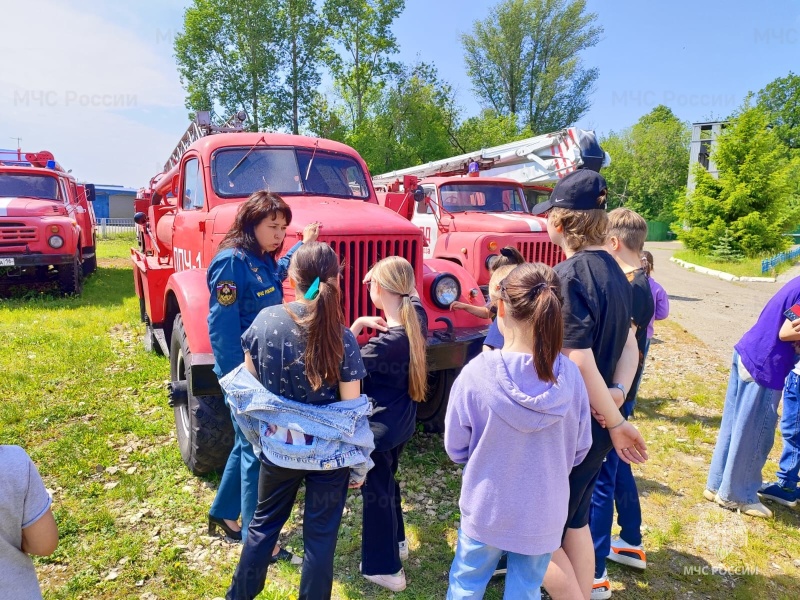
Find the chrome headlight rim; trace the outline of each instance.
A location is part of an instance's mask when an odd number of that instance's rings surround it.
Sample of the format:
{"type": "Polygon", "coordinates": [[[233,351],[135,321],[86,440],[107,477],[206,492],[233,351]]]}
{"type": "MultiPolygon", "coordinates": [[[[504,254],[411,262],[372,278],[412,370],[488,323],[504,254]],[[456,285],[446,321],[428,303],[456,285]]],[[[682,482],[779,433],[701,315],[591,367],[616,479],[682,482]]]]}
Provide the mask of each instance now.
{"type": "Polygon", "coordinates": [[[63,247],[65,242],[63,237],[57,234],[49,236],[47,241],[49,246],[55,249],[59,249],[63,247]]]}
{"type": "Polygon", "coordinates": [[[490,271],[492,263],[501,255],[497,254],[490,254],[486,257],[485,262],[485,268],[490,271]]]}
{"type": "Polygon", "coordinates": [[[447,310],[453,302],[458,300],[461,296],[461,286],[457,277],[449,273],[439,273],[434,279],[430,288],[430,296],[435,306],[443,310],[447,310]],[[444,302],[437,293],[438,286],[445,281],[452,281],[455,286],[455,293],[453,298],[448,302],[444,302]]]}

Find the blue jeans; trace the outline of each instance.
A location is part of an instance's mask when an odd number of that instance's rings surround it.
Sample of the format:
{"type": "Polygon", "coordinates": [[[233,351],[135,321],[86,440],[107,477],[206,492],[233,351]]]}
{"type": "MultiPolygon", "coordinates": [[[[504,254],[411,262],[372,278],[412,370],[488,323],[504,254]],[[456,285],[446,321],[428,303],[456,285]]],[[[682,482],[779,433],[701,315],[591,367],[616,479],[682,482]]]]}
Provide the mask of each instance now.
{"type": "Polygon", "coordinates": [[[779,468],[776,474],[779,484],[783,487],[794,489],[800,480],[798,473],[800,469],[800,376],[794,372],[790,372],[786,380],[783,395],[783,410],[780,425],[781,432],[783,439],[783,447],[779,464],[779,468]]]}
{"type": "MultiPolygon", "coordinates": [[[[457,548],[450,572],[446,600],[478,599],[483,598],[487,584],[491,578],[500,558],[503,553],[502,549],[489,546],[471,538],[459,528],[457,548]]],[[[551,557],[550,553],[533,556],[507,552],[508,569],[505,581],[504,600],[539,600],[541,596],[540,588],[551,557]]]]}
{"type": "Polygon", "coordinates": [[[762,387],[754,381],[745,382],[739,375],[737,364],[740,356],[734,351],[731,372],[717,441],[712,458],[706,489],[718,493],[722,500],[743,504],[759,503],[757,492],[762,483],[762,471],[773,444],[777,418],[777,409],[782,391],[762,387]]]}
{"type": "MultiPolygon", "coordinates": [[[[629,464],[619,460],[616,451],[612,450],[605,458],[593,492],[589,526],[595,550],[595,578],[600,578],[606,567],[606,558],[610,552],[611,534],[615,503],[618,515],[618,524],[623,528],[619,536],[629,544],[640,545],[642,540],[641,531],[642,516],[637,487],[629,464]]],[[[622,415],[627,419],[633,410],[634,402],[625,402],[621,408],[622,415]]]]}
{"type": "Polygon", "coordinates": [[[251,445],[234,419],[233,426],[235,434],[234,446],[229,456],[214,500],[209,511],[210,516],[222,519],[236,520],[241,514],[242,520],[242,542],[246,540],[249,524],[254,515],[258,499],[258,485],[260,465],[251,445]]]}

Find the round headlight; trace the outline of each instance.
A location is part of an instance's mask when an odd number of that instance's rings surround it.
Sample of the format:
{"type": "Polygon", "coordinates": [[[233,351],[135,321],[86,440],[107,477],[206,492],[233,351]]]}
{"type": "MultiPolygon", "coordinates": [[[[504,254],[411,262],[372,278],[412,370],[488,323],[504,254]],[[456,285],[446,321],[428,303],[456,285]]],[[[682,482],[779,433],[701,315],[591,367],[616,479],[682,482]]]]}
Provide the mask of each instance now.
{"type": "Polygon", "coordinates": [[[53,235],[48,238],[48,243],[52,248],[56,249],[60,248],[64,245],[64,241],[62,237],[58,235],[53,235]]]}
{"type": "Polygon", "coordinates": [[[431,296],[434,303],[439,309],[448,309],[452,303],[460,297],[461,293],[460,282],[451,274],[441,273],[434,280],[431,287],[431,296]]]}
{"type": "Polygon", "coordinates": [[[488,255],[485,261],[485,268],[490,271],[493,264],[498,257],[498,255],[496,254],[491,254],[489,255],[488,255]]]}

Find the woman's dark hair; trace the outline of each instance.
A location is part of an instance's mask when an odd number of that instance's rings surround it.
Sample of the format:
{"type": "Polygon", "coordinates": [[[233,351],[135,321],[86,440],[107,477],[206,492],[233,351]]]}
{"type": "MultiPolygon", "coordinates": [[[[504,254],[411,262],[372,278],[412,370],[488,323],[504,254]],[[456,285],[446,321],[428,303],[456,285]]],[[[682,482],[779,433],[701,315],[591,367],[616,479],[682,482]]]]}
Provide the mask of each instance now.
{"type": "Polygon", "coordinates": [[[318,242],[310,242],[302,245],[292,256],[289,273],[295,283],[295,289],[298,297],[306,294],[319,277],[319,290],[315,297],[309,300],[305,314],[301,317],[289,311],[295,322],[306,332],[306,346],[303,357],[307,377],[313,391],[320,389],[323,383],[333,386],[340,381],[340,374],[344,351],[343,342],[344,317],[341,306],[339,284],[340,267],[337,255],[329,245],[318,242]]]}
{"type": "Polygon", "coordinates": [[[491,261],[489,265],[490,274],[502,266],[523,264],[526,262],[524,257],[514,246],[507,246],[500,249],[500,254],[491,261]]]}
{"type": "Polygon", "coordinates": [[[649,277],[654,269],[654,265],[653,256],[651,252],[647,251],[642,251],[642,261],[644,270],[648,277],[649,277]]]}
{"type": "Polygon", "coordinates": [[[554,363],[562,347],[563,337],[562,299],[560,291],[560,282],[554,270],[543,263],[528,263],[515,267],[500,284],[500,297],[504,302],[509,315],[515,322],[528,325],[532,333],[532,351],[534,367],[540,380],[552,383],[557,382],[553,369],[554,363]]]}
{"type": "MultiPolygon", "coordinates": [[[[261,190],[253,193],[240,207],[232,225],[220,244],[218,249],[231,248],[241,248],[259,256],[263,255],[263,251],[255,236],[255,228],[266,218],[276,218],[281,215],[285,218],[287,226],[291,223],[292,217],[291,207],[278,195],[265,190],[261,190]]],[[[270,254],[277,257],[282,252],[283,244],[270,254]]]]}

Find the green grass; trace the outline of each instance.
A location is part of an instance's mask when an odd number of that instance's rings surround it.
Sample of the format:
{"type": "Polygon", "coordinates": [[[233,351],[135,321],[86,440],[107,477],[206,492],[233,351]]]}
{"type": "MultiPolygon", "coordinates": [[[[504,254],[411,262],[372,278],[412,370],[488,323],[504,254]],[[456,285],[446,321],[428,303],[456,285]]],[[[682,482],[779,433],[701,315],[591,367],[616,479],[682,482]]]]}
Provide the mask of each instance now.
{"type": "MultiPolygon", "coordinates": [[[[46,296],[0,300],[0,367],[5,398],[0,403],[0,443],[20,444],[28,450],[54,494],[54,508],[61,538],[55,555],[35,561],[46,599],[210,599],[223,596],[237,562],[239,548],[205,535],[204,519],[215,493],[216,479],[193,477],[181,462],[164,385],[168,375],[168,360],[142,351],[141,327],[128,264],[128,242],[100,242],[100,270],[87,281],[83,297],[66,299],[46,296]]],[[[610,564],[615,599],[666,598],[800,598],[800,583],[792,560],[800,557],[800,512],[778,507],[774,521],[743,518],[702,500],[701,494],[718,427],[727,369],[703,359],[702,376],[662,374],[670,359],[659,358],[669,347],[678,356],[692,356],[699,342],[668,321],[657,332],[664,344],[653,344],[635,421],[649,444],[651,461],[634,469],[642,495],[648,568],[643,574],[610,564]],[[714,567],[759,569],[756,575],[720,576],[683,570],[714,567]]],[[[351,492],[339,534],[333,598],[341,599],[431,599],[444,597],[456,534],[461,470],[443,452],[441,435],[416,435],[402,455],[400,475],[411,555],[405,566],[410,587],[397,595],[368,584],[359,574],[361,517],[359,494],[351,492]]],[[[299,570],[285,565],[271,571],[262,599],[285,600],[296,598],[299,570]]],[[[283,544],[302,552],[300,502],[283,532],[283,544]]],[[[500,600],[503,580],[491,583],[485,598],[500,600]]],[[[767,478],[774,472],[779,444],[764,471],[767,478]]]]}
{"type": "Polygon", "coordinates": [[[735,262],[726,262],[720,261],[716,258],[703,255],[691,250],[680,250],[673,253],[674,258],[680,259],[689,263],[724,272],[740,277],[773,277],[791,268],[795,264],[789,261],[781,263],[773,270],[762,274],[761,265],[762,258],[745,259],[735,262]]]}

